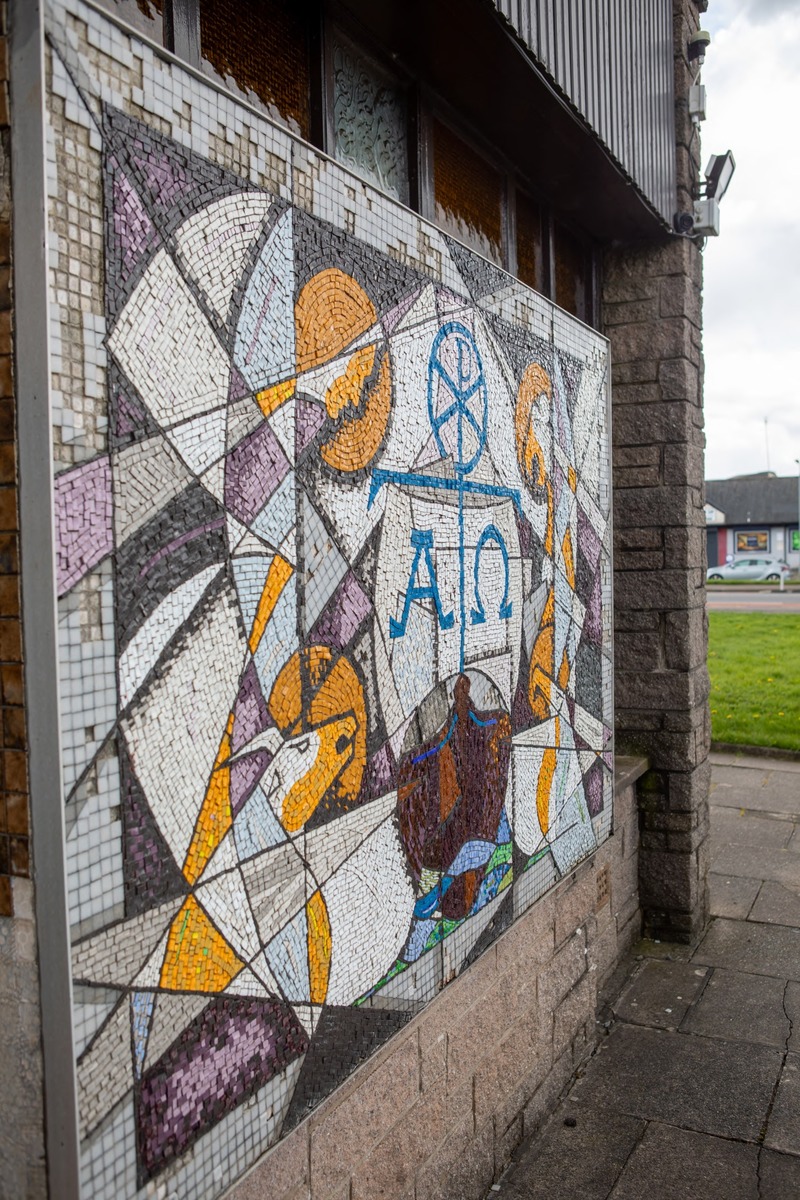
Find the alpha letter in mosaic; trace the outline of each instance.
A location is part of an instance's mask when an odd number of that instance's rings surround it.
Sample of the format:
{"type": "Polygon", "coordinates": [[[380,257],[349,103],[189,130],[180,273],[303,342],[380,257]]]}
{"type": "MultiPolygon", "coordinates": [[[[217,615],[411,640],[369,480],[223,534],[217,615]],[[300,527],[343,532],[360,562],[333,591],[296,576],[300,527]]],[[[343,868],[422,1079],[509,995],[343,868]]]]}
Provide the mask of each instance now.
{"type": "MultiPolygon", "coordinates": [[[[169,135],[119,94],[81,95],[58,56],[78,53],[67,44],[52,53],[56,85],[66,89],[95,141],[104,185],[95,215],[104,228],[101,348],[92,351],[107,383],[98,443],[57,438],[57,518],[62,640],[62,720],[83,1172],[93,1193],[216,1195],[474,960],[540,895],[596,848],[611,828],[606,342],[398,205],[324,163],[357,199],[371,236],[348,233],[334,210],[224,165],[211,137],[169,135]],[[398,224],[414,220],[435,252],[436,269],[397,246],[398,224]]],[[[54,186],[73,188],[67,139],[54,186]]],[[[60,415],[76,405],[63,372],[60,415]]],[[[181,86],[211,97],[206,85],[187,78],[181,86]]]]}

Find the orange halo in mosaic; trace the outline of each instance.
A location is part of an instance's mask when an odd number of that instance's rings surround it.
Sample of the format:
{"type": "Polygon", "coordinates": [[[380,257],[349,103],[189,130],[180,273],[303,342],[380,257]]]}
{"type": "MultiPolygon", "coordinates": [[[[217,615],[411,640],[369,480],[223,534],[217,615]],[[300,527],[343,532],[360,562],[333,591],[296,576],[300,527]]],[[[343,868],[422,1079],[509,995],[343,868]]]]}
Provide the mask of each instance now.
{"type": "Polygon", "coordinates": [[[312,277],[301,290],[295,307],[297,373],[313,369],[343,354],[341,371],[328,388],[324,400],[328,417],[334,429],[320,447],[322,460],[333,470],[351,473],[366,468],[378,452],[387,430],[392,404],[391,366],[388,349],[384,344],[374,343],[357,349],[347,358],[346,350],[377,323],[377,314],[371,300],[355,279],[338,269],[329,268],[312,277]]]}

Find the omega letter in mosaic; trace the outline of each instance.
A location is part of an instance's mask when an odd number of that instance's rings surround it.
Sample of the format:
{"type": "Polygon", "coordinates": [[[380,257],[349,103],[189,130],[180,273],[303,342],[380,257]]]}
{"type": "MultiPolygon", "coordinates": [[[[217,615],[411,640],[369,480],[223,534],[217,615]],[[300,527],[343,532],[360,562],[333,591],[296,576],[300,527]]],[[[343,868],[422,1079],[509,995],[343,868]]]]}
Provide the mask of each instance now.
{"type": "Polygon", "coordinates": [[[62,738],[82,1167],[85,1195],[214,1197],[487,949],[538,898],[611,832],[611,713],[607,343],[516,281],[228,96],[185,72],[77,0],[51,19],[49,125],[51,311],[62,738]]]}

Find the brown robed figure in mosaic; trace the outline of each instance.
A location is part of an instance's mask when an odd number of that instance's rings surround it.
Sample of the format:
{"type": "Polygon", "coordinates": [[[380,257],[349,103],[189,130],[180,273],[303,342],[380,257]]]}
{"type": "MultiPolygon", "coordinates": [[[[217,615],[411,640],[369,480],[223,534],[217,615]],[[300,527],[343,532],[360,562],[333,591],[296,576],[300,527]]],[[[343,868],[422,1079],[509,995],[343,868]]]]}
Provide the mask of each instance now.
{"type": "Polygon", "coordinates": [[[442,916],[455,921],[470,913],[486,873],[486,864],[496,843],[506,791],[511,745],[511,721],[503,710],[476,712],[470,701],[470,679],[462,673],[455,684],[453,704],[445,724],[427,742],[404,757],[398,772],[398,812],[402,835],[415,882],[419,884],[425,871],[443,873],[437,892],[442,916]]]}

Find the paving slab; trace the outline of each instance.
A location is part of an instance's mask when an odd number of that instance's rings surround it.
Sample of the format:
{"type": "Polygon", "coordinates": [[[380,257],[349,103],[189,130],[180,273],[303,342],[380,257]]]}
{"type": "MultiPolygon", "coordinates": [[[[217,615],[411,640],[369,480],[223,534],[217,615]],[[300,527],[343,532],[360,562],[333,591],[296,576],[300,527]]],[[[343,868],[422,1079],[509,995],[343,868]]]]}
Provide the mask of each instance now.
{"type": "Polygon", "coordinates": [[[788,1053],[768,1122],[764,1145],[773,1149],[793,1154],[800,1155],[800,1054],[788,1053]]]}
{"type": "Polygon", "coordinates": [[[605,1200],[634,1148],[645,1131],[646,1123],[642,1120],[611,1112],[578,1112],[570,1105],[570,1117],[578,1121],[574,1127],[564,1126],[564,1113],[560,1110],[542,1135],[527,1150],[523,1150],[513,1171],[500,1188],[500,1200],[556,1200],[560,1197],[569,1197],[573,1200],[605,1200]]]}
{"type": "Polygon", "coordinates": [[[800,891],[786,887],[781,884],[768,880],[763,883],[757,898],[749,914],[749,919],[753,921],[790,926],[800,926],[800,891]]]}
{"type": "Polygon", "coordinates": [[[769,773],[769,769],[763,760],[750,759],[749,764],[712,762],[712,781],[710,787],[712,793],[725,786],[733,786],[738,787],[747,785],[756,787],[760,787],[769,773]]]}
{"type": "Polygon", "coordinates": [[[756,846],[771,849],[779,849],[787,847],[795,829],[794,822],[772,819],[768,814],[760,813],[756,814],[751,810],[729,807],[713,806],[711,810],[711,835],[712,857],[715,846],[727,843],[752,847],[756,846]]]}
{"type": "Polygon", "coordinates": [[[716,873],[754,878],[769,879],[788,886],[794,886],[800,889],[800,854],[784,849],[767,849],[757,846],[748,847],[740,845],[726,844],[717,847],[713,856],[713,867],[716,873]]]}
{"type": "Polygon", "coordinates": [[[762,885],[762,880],[748,878],[741,876],[728,876],[710,872],[709,877],[710,915],[744,920],[748,916],[762,885]]]}
{"type": "Polygon", "coordinates": [[[800,1054],[800,983],[789,981],[787,984],[784,999],[785,1010],[791,1025],[791,1031],[787,1050],[800,1054]]]}
{"type": "Polygon", "coordinates": [[[783,758],[779,755],[751,755],[744,753],[712,751],[708,757],[714,771],[715,779],[720,768],[732,768],[763,772],[785,774],[800,774],[800,759],[783,758]]]}
{"type": "Polygon", "coordinates": [[[766,812],[791,821],[797,819],[800,814],[800,798],[797,794],[799,785],[794,779],[790,784],[780,779],[770,786],[769,781],[748,783],[747,779],[740,779],[737,784],[729,783],[716,785],[710,792],[709,801],[715,807],[723,807],[766,812]]]}
{"type": "Polygon", "coordinates": [[[670,1033],[621,1023],[613,1028],[600,1053],[591,1060],[583,1078],[576,1083],[572,1092],[586,1108],[605,1109],[725,1137],[755,1141],[763,1126],[783,1059],[782,1052],[771,1047],[670,1033]]]}
{"type": "Polygon", "coordinates": [[[613,1006],[614,1015],[632,1023],[665,1029],[677,1029],[689,1008],[707,983],[708,969],[678,962],[665,962],[650,960],[641,967],[613,1006]]]}
{"type": "Polygon", "coordinates": [[[759,1200],[758,1151],[756,1146],[731,1141],[657,1123],[651,1123],[610,1195],[611,1200],[686,1200],[690,1197],[700,1200],[759,1200]]]}
{"type": "Polygon", "coordinates": [[[780,979],[800,981],[800,929],[783,926],[716,918],[691,958],[697,965],[712,965],[750,973],[775,976],[780,979]]]}
{"type": "Polygon", "coordinates": [[[785,981],[781,979],[716,968],[696,1004],[689,1010],[680,1027],[681,1031],[706,1036],[743,1041],[785,1049],[790,1033],[790,1022],[784,1008],[785,981]]]}
{"type": "Polygon", "coordinates": [[[682,943],[661,942],[657,940],[643,939],[634,945],[632,952],[636,959],[654,958],[660,961],[673,961],[688,962],[692,955],[692,946],[682,943]]]}
{"type": "Polygon", "coordinates": [[[764,1149],[760,1161],[760,1179],[761,1189],[759,1194],[760,1200],[794,1200],[800,1196],[800,1158],[764,1149]]]}

